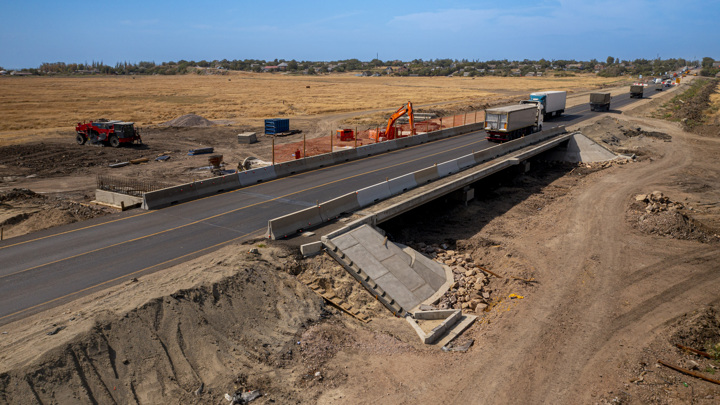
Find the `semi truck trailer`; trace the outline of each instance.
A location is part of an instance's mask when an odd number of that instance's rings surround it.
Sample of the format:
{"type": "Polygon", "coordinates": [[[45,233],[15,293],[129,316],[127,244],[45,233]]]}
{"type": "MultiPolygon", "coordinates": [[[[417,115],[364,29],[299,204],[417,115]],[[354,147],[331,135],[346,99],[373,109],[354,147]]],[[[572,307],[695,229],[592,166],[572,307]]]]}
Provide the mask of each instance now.
{"type": "Polygon", "coordinates": [[[544,91],[542,92],[535,92],[530,94],[530,99],[521,101],[521,104],[536,104],[541,106],[543,115],[545,119],[559,116],[564,112],[566,105],[566,101],[567,91],[544,91]]]}
{"type": "Polygon", "coordinates": [[[493,142],[506,142],[536,132],[541,131],[544,117],[542,110],[542,106],[538,104],[520,104],[488,109],[485,112],[485,123],[484,128],[487,134],[486,139],[493,142]]]}

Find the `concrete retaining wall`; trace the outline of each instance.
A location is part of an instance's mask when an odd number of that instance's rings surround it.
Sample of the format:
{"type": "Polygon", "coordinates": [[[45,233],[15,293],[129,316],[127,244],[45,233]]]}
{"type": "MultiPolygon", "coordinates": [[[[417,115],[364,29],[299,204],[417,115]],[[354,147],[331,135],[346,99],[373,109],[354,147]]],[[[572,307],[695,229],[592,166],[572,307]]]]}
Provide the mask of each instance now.
{"type": "Polygon", "coordinates": [[[137,207],[142,205],[143,199],[140,197],[103,190],[97,189],[95,193],[95,202],[122,209],[137,207]]]}

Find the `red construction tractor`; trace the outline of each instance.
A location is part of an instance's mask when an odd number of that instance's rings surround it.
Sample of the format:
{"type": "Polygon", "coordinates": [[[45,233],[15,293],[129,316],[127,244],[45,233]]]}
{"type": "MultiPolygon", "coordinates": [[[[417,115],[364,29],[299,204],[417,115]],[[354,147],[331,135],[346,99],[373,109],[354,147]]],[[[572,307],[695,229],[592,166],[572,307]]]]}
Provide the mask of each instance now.
{"type": "Polygon", "coordinates": [[[142,141],[139,128],[136,129],[133,122],[125,122],[114,120],[105,120],[96,122],[78,123],[75,129],[77,133],[76,140],[78,144],[82,145],[89,141],[94,144],[102,143],[107,144],[113,147],[118,147],[122,144],[131,144],[133,143],[142,144],[142,141]]]}

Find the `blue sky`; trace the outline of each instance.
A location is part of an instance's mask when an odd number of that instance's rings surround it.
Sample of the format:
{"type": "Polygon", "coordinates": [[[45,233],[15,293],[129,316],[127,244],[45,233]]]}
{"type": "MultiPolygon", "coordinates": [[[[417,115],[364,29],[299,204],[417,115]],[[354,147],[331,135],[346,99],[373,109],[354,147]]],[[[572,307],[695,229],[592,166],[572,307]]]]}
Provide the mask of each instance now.
{"type": "Polygon", "coordinates": [[[475,60],[508,59],[548,59],[605,60],[609,55],[623,59],[680,57],[690,59],[709,56],[720,60],[720,0],[619,0],[393,1],[274,1],[182,0],[64,1],[0,0],[0,66],[7,68],[37,67],[44,62],[82,62],[101,61],[109,65],[120,62],[234,59],[288,59],[322,61],[355,58],[368,61],[378,55],[381,60],[401,60],[446,58],[475,60]]]}

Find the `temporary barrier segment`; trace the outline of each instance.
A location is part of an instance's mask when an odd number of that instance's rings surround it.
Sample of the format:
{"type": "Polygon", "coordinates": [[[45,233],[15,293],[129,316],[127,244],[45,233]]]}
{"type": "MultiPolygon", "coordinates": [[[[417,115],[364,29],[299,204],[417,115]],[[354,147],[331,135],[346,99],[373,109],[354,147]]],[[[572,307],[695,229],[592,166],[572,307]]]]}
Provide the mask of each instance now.
{"type": "Polygon", "coordinates": [[[414,188],[417,186],[414,173],[410,173],[408,174],[391,179],[387,182],[389,190],[391,195],[397,195],[414,188]]]}
{"type": "Polygon", "coordinates": [[[356,192],[351,193],[347,194],[325,202],[320,205],[320,215],[322,220],[326,222],[336,218],[345,213],[351,213],[360,208],[356,192]]]}
{"type": "Polygon", "coordinates": [[[240,186],[247,186],[274,179],[277,177],[274,166],[263,167],[249,170],[238,173],[238,179],[240,186]]]}
{"type": "Polygon", "coordinates": [[[273,239],[285,238],[301,231],[323,223],[319,206],[314,206],[268,221],[268,227],[267,236],[273,239]]]}
{"type": "Polygon", "coordinates": [[[357,199],[360,207],[364,207],[375,203],[391,196],[390,190],[387,182],[383,182],[378,184],[358,190],[357,191],[357,199]]]}

